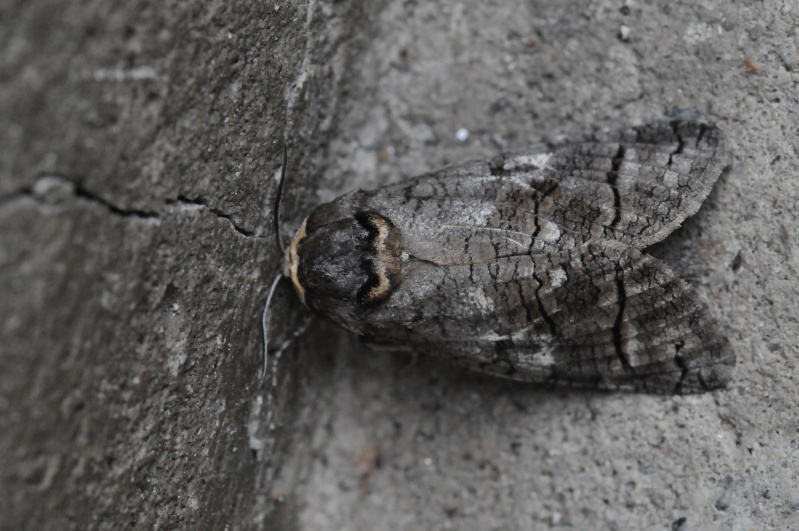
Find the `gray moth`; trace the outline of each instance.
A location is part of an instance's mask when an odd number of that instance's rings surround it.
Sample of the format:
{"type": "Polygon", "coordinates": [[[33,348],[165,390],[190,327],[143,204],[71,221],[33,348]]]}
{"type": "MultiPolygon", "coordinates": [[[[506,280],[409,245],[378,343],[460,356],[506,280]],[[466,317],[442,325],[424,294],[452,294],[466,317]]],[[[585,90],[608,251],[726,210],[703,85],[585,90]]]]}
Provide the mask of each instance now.
{"type": "Polygon", "coordinates": [[[722,387],[730,380],[736,359],[731,346],[696,291],[659,260],[641,251],[666,237],[698,209],[725,167],[723,134],[713,125],[675,121],[635,127],[612,134],[537,146],[525,151],[452,166],[375,190],[351,192],[312,210],[286,250],[286,271],[304,304],[317,314],[373,343],[408,348],[446,359],[473,370],[518,380],[605,389],[660,393],[698,393],[722,387]]]}

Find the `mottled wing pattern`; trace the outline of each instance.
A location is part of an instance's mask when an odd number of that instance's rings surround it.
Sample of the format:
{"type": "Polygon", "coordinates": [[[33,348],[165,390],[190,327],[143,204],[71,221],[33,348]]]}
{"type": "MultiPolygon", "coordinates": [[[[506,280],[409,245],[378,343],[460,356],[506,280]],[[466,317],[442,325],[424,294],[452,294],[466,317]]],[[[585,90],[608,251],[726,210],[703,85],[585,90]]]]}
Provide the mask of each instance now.
{"type": "Polygon", "coordinates": [[[527,381],[560,383],[600,388],[655,392],[699,392],[724,385],[730,377],[736,357],[695,291],[660,261],[637,250],[663,238],[698,209],[724,167],[722,137],[718,130],[707,125],[673,122],[636,128],[614,135],[543,147],[523,154],[504,155],[491,162],[457,166],[379,190],[365,200],[402,227],[408,259],[403,283],[383,306],[366,313],[361,331],[374,340],[412,345],[475,369],[527,381]]]}
{"type": "Polygon", "coordinates": [[[412,256],[442,264],[461,264],[491,261],[503,256],[559,252],[596,239],[614,240],[641,249],[662,239],[699,208],[723,169],[723,137],[717,128],[703,124],[671,122],[644,126],[609,135],[591,137],[578,141],[538,146],[523,153],[506,154],[487,162],[479,161],[455,166],[375,191],[364,206],[375,208],[397,223],[406,235],[406,248],[412,256]]]}
{"type": "Polygon", "coordinates": [[[408,345],[476,370],[525,381],[556,383],[598,388],[668,393],[700,392],[722,386],[729,379],[735,359],[730,346],[694,290],[657,259],[615,241],[589,242],[574,250],[548,256],[520,256],[503,258],[492,264],[461,265],[444,268],[426,262],[410,266],[410,277],[430,279],[421,289],[398,289],[389,304],[373,313],[374,322],[386,322],[383,313],[404,322],[406,327],[383,330],[373,339],[408,345]],[[461,296],[448,299],[441,294],[454,290],[461,296]]]}

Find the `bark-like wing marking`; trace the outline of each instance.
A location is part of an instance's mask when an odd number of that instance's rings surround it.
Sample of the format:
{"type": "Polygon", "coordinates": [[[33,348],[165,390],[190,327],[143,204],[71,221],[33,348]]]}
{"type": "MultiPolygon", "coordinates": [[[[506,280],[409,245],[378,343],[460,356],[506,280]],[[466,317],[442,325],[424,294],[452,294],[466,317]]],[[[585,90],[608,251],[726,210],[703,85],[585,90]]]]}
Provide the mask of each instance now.
{"type": "Polygon", "coordinates": [[[408,339],[433,354],[445,357],[470,368],[519,380],[555,383],[597,388],[666,393],[688,393],[705,391],[723,386],[730,378],[735,361],[731,347],[693,288],[679,278],[661,261],[617,242],[600,241],[585,244],[578,249],[548,258],[539,257],[534,275],[525,269],[518,275],[494,280],[473,276],[483,296],[491,299],[489,304],[476,304],[467,297],[452,302],[438,318],[444,320],[456,314],[473,334],[447,335],[448,329],[431,316],[408,339]],[[527,298],[524,304],[519,304],[519,297],[512,301],[526,312],[523,325],[513,327],[513,321],[522,317],[506,303],[513,292],[527,298]]]}
{"type": "Polygon", "coordinates": [[[364,198],[364,207],[378,209],[403,229],[404,247],[410,257],[403,283],[382,308],[371,310],[357,330],[374,340],[411,345],[467,366],[521,380],[651,392],[698,392],[723,386],[730,378],[736,357],[696,292],[660,261],[638,251],[664,238],[698,209],[725,166],[722,134],[713,126],[675,121],[629,129],[620,133],[543,146],[521,153],[503,155],[490,162],[475,162],[452,167],[373,192],[364,198]]]}
{"type": "Polygon", "coordinates": [[[675,121],[638,127],[614,134],[589,137],[583,140],[538,146],[522,153],[502,155],[489,162],[478,161],[455,166],[377,190],[366,200],[365,207],[377,209],[395,221],[406,236],[406,247],[411,255],[442,264],[480,263],[519,254],[519,243],[527,244],[529,254],[552,253],[576,247],[589,240],[613,240],[641,249],[664,238],[689,216],[696,212],[725,166],[722,132],[713,126],[675,121]],[[528,237],[522,240],[517,237],[520,233],[528,237]]]}

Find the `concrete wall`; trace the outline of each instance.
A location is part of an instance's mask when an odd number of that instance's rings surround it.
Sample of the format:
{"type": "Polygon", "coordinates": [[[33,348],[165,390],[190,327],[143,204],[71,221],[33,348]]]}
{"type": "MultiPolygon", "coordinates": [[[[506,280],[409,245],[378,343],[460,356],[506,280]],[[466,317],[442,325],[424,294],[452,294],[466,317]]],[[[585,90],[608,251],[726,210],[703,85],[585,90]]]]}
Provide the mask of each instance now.
{"type": "Polygon", "coordinates": [[[799,300],[797,272],[799,10],[796,2],[446,1],[181,2],[1,1],[0,16],[0,528],[309,529],[786,529],[799,526],[797,415],[799,300]],[[261,306],[281,260],[272,229],[272,208],[284,142],[291,148],[283,219],[290,234],[313,205],[355,188],[380,186],[449,163],[552,139],[669,118],[701,116],[726,130],[733,163],[699,213],[655,251],[700,291],[738,351],[735,382],[725,391],[692,397],[660,397],[545,389],[472,375],[425,357],[418,360],[367,351],[354,339],[317,320],[300,337],[307,315],[284,284],[273,306],[273,370],[259,389],[261,306]]]}

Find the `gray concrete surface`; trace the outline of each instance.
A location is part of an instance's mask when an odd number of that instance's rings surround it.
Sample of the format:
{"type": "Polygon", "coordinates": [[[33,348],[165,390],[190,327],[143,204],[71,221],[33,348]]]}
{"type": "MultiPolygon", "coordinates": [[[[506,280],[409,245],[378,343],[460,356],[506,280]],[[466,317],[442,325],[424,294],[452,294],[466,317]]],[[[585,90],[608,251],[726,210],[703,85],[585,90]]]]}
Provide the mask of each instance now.
{"type": "MultiPolygon", "coordinates": [[[[0,1],[0,346],[0,529],[179,529],[266,528],[279,429],[264,429],[268,413],[257,385],[261,358],[260,311],[281,257],[272,232],[272,204],[286,138],[292,144],[292,166],[314,171],[332,132],[351,35],[365,12],[355,3],[220,2],[88,1],[67,3],[48,0],[0,1]]],[[[290,330],[292,321],[275,319],[276,326],[290,330]]],[[[291,399],[278,400],[289,416],[291,399]]]]}
{"type": "Polygon", "coordinates": [[[799,527],[799,483],[797,479],[797,338],[799,313],[796,252],[799,187],[797,90],[799,6],[794,2],[584,2],[390,2],[380,14],[374,37],[360,60],[352,94],[339,120],[317,196],[320,202],[347,190],[395,181],[455,161],[484,156],[550,139],[678,116],[702,116],[726,129],[734,161],[699,214],[657,252],[697,286],[735,345],[739,360],[735,380],[728,390],[710,395],[674,398],[545,390],[473,376],[425,358],[415,363],[349,346],[338,350],[324,390],[302,401],[317,411],[310,429],[312,449],[294,447],[305,473],[298,488],[286,489],[303,504],[298,521],[301,529],[787,529],[799,527]],[[470,132],[463,143],[455,135],[461,127],[470,132]],[[619,37],[624,26],[630,29],[627,41],[619,37]]]}
{"type": "MultiPolygon", "coordinates": [[[[799,311],[797,272],[799,9],[795,2],[443,1],[211,3],[81,2],[69,6],[46,0],[0,3],[0,364],[0,528],[311,529],[789,529],[799,527],[796,364],[799,311]],[[272,358],[280,361],[266,389],[257,389],[260,305],[280,259],[269,223],[284,137],[292,148],[284,219],[294,228],[312,205],[358,187],[373,187],[447,164],[549,139],[667,118],[699,116],[727,130],[733,163],[699,213],[656,252],[696,286],[736,346],[739,362],[734,382],[726,391],[692,397],[658,397],[545,389],[473,375],[424,357],[417,360],[367,351],[354,339],[318,321],[272,358]]],[[[286,288],[279,291],[272,327],[278,346],[302,328],[305,314],[286,288]]]]}

